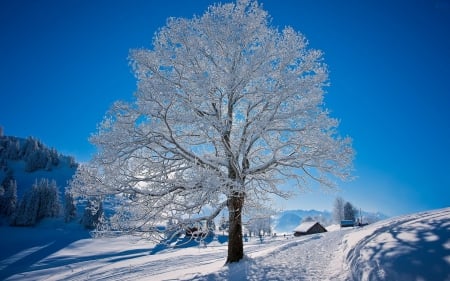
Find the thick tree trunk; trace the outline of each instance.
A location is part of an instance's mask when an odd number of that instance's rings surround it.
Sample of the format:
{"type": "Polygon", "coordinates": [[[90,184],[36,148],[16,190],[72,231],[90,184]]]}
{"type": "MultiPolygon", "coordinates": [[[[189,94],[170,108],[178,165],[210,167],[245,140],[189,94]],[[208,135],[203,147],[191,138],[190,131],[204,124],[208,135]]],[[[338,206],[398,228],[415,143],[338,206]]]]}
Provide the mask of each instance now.
{"type": "Polygon", "coordinates": [[[228,202],[229,216],[229,232],[228,251],[228,255],[226,263],[231,263],[240,261],[244,255],[243,247],[242,230],[242,210],[244,203],[244,195],[240,193],[239,194],[235,194],[229,198],[228,202]]]}

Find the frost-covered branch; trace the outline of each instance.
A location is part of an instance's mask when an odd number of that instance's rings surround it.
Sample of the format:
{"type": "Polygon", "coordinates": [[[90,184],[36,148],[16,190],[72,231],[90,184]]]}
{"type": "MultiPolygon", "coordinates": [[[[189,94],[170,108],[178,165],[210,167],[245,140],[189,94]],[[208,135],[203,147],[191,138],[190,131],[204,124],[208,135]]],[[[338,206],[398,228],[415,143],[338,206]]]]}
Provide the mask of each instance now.
{"type": "Polygon", "coordinates": [[[190,19],[171,18],[155,35],[152,48],[135,50],[130,53],[131,64],[138,80],[138,88],[133,101],[115,103],[90,141],[98,147],[98,153],[88,165],[80,168],[73,183],[73,190],[81,195],[103,194],[105,198],[113,198],[118,208],[115,218],[119,227],[151,232],[161,229],[160,224],[175,224],[191,220],[212,219],[225,207],[229,210],[231,223],[230,244],[239,243],[241,213],[246,204],[255,205],[266,200],[265,193],[285,197],[289,195],[280,188],[282,183],[293,182],[302,187],[311,179],[331,187],[334,178],[349,179],[352,168],[353,152],[350,139],[341,137],[335,132],[339,122],[330,117],[324,106],[324,89],[328,84],[328,73],[320,51],[307,48],[307,41],[303,35],[289,27],[279,30],[270,26],[270,18],[256,1],[240,0],[235,3],[212,6],[201,16],[190,19]]]}

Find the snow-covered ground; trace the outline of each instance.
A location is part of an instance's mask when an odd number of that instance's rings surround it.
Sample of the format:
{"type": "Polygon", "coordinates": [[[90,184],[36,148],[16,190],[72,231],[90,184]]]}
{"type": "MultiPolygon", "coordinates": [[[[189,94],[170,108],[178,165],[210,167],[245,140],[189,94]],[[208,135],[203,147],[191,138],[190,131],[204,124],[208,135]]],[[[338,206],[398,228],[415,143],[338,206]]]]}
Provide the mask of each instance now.
{"type": "Polygon", "coordinates": [[[350,280],[450,280],[450,208],[432,211],[389,219],[350,233],[344,237],[341,249],[344,267],[342,271],[348,271],[350,280]]]}
{"type": "Polygon", "coordinates": [[[192,280],[402,280],[450,280],[450,208],[394,218],[361,228],[336,229],[326,233],[300,237],[286,237],[279,235],[274,238],[267,238],[261,243],[256,237],[245,243],[246,258],[240,263],[224,266],[227,246],[216,241],[211,242],[205,247],[195,247],[154,251],[156,244],[133,237],[123,237],[92,239],[79,229],[43,227],[31,228],[18,228],[0,227],[0,280],[192,280]]]}

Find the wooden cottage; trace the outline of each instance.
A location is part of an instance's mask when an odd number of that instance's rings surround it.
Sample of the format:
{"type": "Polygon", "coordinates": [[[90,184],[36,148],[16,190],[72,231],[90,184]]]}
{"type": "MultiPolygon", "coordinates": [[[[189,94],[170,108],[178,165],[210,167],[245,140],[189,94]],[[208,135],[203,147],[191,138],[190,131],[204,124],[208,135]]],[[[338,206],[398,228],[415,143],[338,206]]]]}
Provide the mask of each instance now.
{"type": "Polygon", "coordinates": [[[310,222],[306,222],[302,223],[294,229],[294,236],[299,236],[312,234],[319,233],[327,232],[327,230],[318,222],[312,221],[310,222]]]}

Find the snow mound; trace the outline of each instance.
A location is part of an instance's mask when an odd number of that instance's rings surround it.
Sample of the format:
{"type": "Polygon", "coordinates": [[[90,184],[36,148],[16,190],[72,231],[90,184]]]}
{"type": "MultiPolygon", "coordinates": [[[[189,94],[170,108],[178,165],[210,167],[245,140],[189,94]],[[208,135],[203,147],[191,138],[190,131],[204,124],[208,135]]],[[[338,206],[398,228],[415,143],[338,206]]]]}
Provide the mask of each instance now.
{"type": "Polygon", "coordinates": [[[342,249],[346,258],[345,267],[349,272],[352,280],[450,280],[450,208],[432,211],[394,218],[377,223],[346,235],[343,240],[342,249]]]}
{"type": "Polygon", "coordinates": [[[327,231],[337,231],[341,229],[340,225],[338,224],[334,224],[330,225],[326,227],[327,231]]]}

